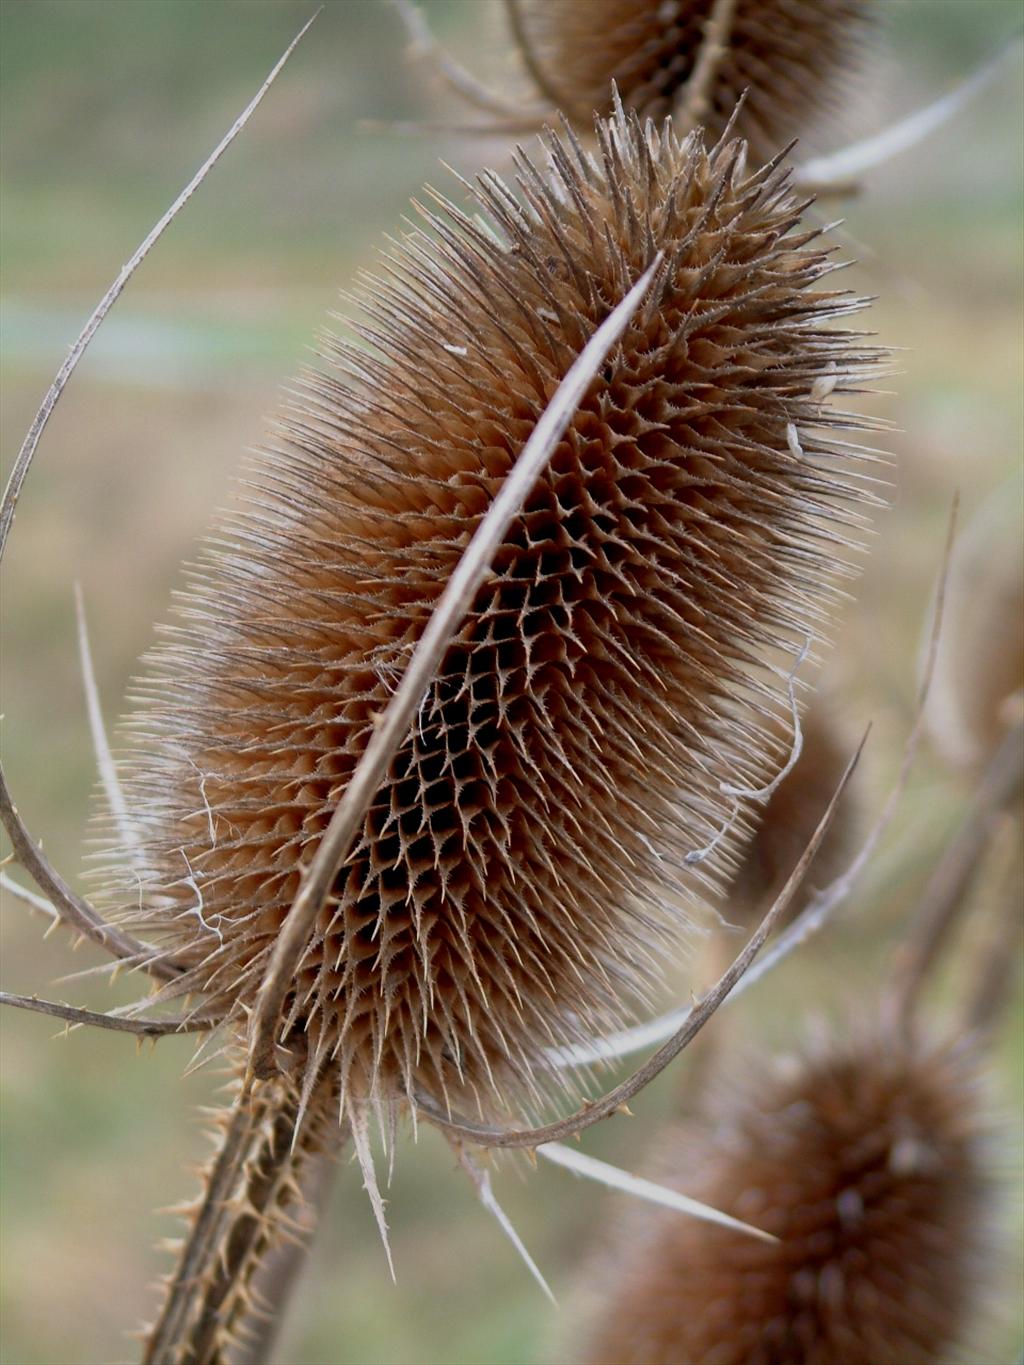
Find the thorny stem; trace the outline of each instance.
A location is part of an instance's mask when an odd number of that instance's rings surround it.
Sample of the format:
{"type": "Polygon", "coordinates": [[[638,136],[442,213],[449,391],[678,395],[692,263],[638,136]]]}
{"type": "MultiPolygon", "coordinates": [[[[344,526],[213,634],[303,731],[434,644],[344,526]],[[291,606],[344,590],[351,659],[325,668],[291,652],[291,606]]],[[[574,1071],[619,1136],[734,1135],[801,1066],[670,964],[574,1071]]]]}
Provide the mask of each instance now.
{"type": "Polygon", "coordinates": [[[184,1014],[162,1017],[128,1016],[94,1011],[47,1000],[0,991],[0,1006],[10,1006],[54,1017],[73,1025],[92,1026],[154,1039],[172,1034],[204,1032],[214,1028],[221,1022],[218,1018],[195,1014],[184,1014]]]}
{"type": "MultiPolygon", "coordinates": [[[[244,1320],[246,1307],[244,1292],[241,1301],[231,1302],[233,1291],[246,1288],[241,1282],[272,1244],[274,1218],[283,1216],[277,1204],[287,1186],[294,1164],[293,1141],[295,1137],[296,1105],[284,1105],[274,1114],[269,1131],[263,1137],[247,1171],[244,1193],[210,1272],[200,1311],[185,1343],[184,1359],[199,1365],[217,1365],[225,1333],[235,1333],[244,1320]]],[[[305,1256],[306,1245],[299,1242],[298,1249],[305,1256]]],[[[337,1129],[339,1143],[343,1130],[337,1129]]]]}
{"type": "MultiPolygon", "coordinates": [[[[142,1365],[222,1365],[224,1348],[231,1338],[245,1331],[255,1310],[252,1278],[263,1259],[282,1239],[293,1236],[283,1205],[288,1198],[302,1199],[295,1178],[306,1160],[317,1158],[317,1117],[307,1110],[300,1116],[298,1091],[283,1091],[275,1084],[270,1092],[243,1083],[228,1119],[220,1149],[206,1181],[205,1194],[167,1294],[162,1312],[147,1342],[142,1365]]],[[[333,1125],[323,1159],[334,1157],[347,1136],[346,1126],[333,1125]]]]}
{"type": "Polygon", "coordinates": [[[83,936],[134,967],[141,967],[154,977],[165,980],[174,979],[181,969],[172,961],[161,957],[160,950],[139,940],[104,920],[92,906],[70,888],[33,841],[12,800],[3,770],[0,764],[0,818],[10,838],[16,859],[44,893],[59,917],[83,936]]]}
{"type": "Polygon", "coordinates": [[[702,44],[690,78],[683,88],[679,121],[683,135],[703,123],[709,104],[714,81],[722,60],[726,54],[737,0],[715,0],[708,19],[702,44]]]}
{"type": "Polygon", "coordinates": [[[206,1183],[205,1193],[185,1249],[170,1285],[161,1314],[148,1339],[141,1365],[176,1365],[177,1348],[196,1286],[215,1249],[228,1202],[239,1178],[255,1121],[249,1085],[243,1084],[231,1112],[224,1140],[206,1183]]]}
{"type": "Polygon", "coordinates": [[[904,1028],[909,1026],[913,1010],[928,975],[967,900],[966,893],[988,845],[995,818],[1005,806],[1020,796],[1024,786],[1024,721],[1011,730],[996,749],[982,777],[964,821],[934,871],[912,917],[910,930],[896,957],[890,986],[895,1015],[904,1028]]]}
{"type": "MultiPolygon", "coordinates": [[[[21,445],[0,504],[0,562],[4,553],[22,488],[43,432],[65,388],[92,339],[133,274],[255,112],[287,60],[319,13],[319,9],[306,23],[267,76],[260,89],[183,190],[129,259],[97,306],[57,372],[21,445]]],[[[0,815],[20,863],[51,901],[58,914],[75,929],[107,951],[163,980],[172,979],[182,969],[155,949],[107,923],[92,906],[74,893],[49,863],[31,837],[16,808],[0,766],[0,815]]]]}
{"type": "Polygon", "coordinates": [[[298,1175],[302,1200],[296,1216],[303,1219],[306,1226],[296,1237],[283,1241],[273,1248],[253,1279],[253,1296],[257,1303],[252,1322],[246,1322],[233,1355],[232,1365],[264,1365],[272,1359],[292,1294],[300,1279],[310,1253],[310,1246],[319,1224],[319,1214],[327,1204],[338,1165],[337,1153],[310,1156],[308,1171],[298,1175]]]}
{"type": "Polygon", "coordinates": [[[620,1110],[662,1072],[704,1027],[750,966],[791,901],[832,822],[839,799],[844,792],[868,737],[866,731],[815,831],[783,889],[746,945],[708,993],[688,1012],[685,1021],[675,1034],[628,1078],[595,1102],[588,1102],[573,1115],[544,1126],[520,1130],[502,1130],[475,1124],[448,1114],[433,1100],[418,1093],[410,1097],[421,1116],[455,1138],[481,1146],[504,1148],[533,1148],[575,1135],[620,1110]]]}
{"type": "Polygon", "coordinates": [[[494,554],[550,458],[597,371],[633,317],[661,264],[660,253],[592,336],[559,385],[451,575],[395,691],[381,715],[312,860],[271,954],[250,1023],[249,1076],[268,1076],[275,1070],[275,1037],[285,999],[319,913],[352,846],[365,814],[394,756],[406,738],[424,694],[485,577],[494,554]]]}

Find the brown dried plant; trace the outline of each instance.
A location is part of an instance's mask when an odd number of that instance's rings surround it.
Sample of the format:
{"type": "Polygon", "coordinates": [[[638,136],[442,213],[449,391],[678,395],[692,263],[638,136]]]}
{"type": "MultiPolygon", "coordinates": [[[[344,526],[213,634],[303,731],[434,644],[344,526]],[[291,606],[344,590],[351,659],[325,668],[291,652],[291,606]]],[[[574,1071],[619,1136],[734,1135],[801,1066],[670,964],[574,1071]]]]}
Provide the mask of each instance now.
{"type": "MultiPolygon", "coordinates": [[[[289,1220],[305,1164],[351,1136],[380,1221],[367,1129],[375,1112],[389,1131],[410,1103],[460,1141],[530,1148],[609,1114],[687,1043],[749,966],[823,836],[836,798],[762,928],[693,1014],[636,1077],[568,1120],[518,1132],[486,1126],[508,1112],[538,1114],[553,1091],[579,1085],[544,1049],[587,1041],[636,1013],[699,880],[712,883],[745,804],[770,790],[771,731],[792,684],[768,660],[820,634],[862,522],[865,454],[842,434],[867,424],[832,405],[877,367],[879,351],[832,324],[862,306],[831,283],[833,265],[778,159],[750,171],[743,141],[657,131],[621,109],[595,126],[599,154],[586,154],[571,135],[546,139],[544,169],[519,155],[519,197],[486,171],[472,192],[485,223],[440,198],[361,288],[360,346],[330,338],[252,476],[247,505],[215,532],[177,624],[151,658],[129,726],[135,748],[100,911],[72,892],[41,855],[1,783],[0,808],[17,857],[68,924],[156,981],[150,1001],[109,1017],[33,1001],[31,1007],[150,1036],[181,1030],[213,1035],[238,1075],[238,1089],[144,1358],[170,1365],[220,1362],[252,1317],[252,1277],[289,1220]]],[[[107,294],[51,388],[15,465],[0,515],[0,550],[41,431],[83,350],[135,267],[263,96],[266,86],[107,294]]]]}
{"type": "Polygon", "coordinates": [[[849,94],[850,77],[871,24],[872,8],[865,0],[589,0],[509,0],[508,8],[518,49],[539,93],[571,119],[588,125],[593,111],[610,112],[613,82],[625,106],[645,116],[703,124],[710,134],[722,131],[745,94],[736,129],[764,157],[842,107],[849,94]]]}
{"type": "Polygon", "coordinates": [[[947,624],[929,708],[930,729],[937,746],[952,761],[969,769],[982,766],[1011,727],[1024,715],[1024,541],[1020,526],[1021,486],[1017,477],[991,495],[966,526],[951,567],[947,624]]]}
{"type": "Polygon", "coordinates": [[[580,1357],[590,1365],[876,1365],[936,1365],[963,1342],[985,1283],[990,1203],[977,1059],[966,1044],[938,1045],[872,1025],[856,1014],[829,1043],[805,1049],[805,1056],[745,1059],[743,1084],[711,1108],[699,1133],[692,1125],[665,1140],[659,1178],[775,1234],[779,1241],[764,1244],[723,1229],[701,1228],[668,1212],[649,1213],[593,1285],[604,1297],[580,1357]]]}
{"type": "Polygon", "coordinates": [[[589,1316],[579,1324],[576,1357],[590,1365],[735,1365],[938,1365],[966,1349],[997,1278],[993,1124],[981,1081],[986,1047],[1015,981],[1012,964],[1020,934],[1020,900],[1005,881],[998,885],[990,947],[978,969],[958,951],[959,976],[968,980],[962,1016],[937,1040],[918,1018],[923,990],[956,923],[970,908],[969,886],[990,845],[993,815],[1019,801],[1024,783],[1024,726],[1018,725],[996,752],[954,837],[911,916],[887,985],[876,997],[870,1021],[863,1007],[794,1056],[736,1057],[727,1084],[716,1074],[699,1121],[680,1127],[659,1141],[658,1175],[662,1183],[775,1234],[773,1243],[757,1242],[721,1228],[701,1231],[670,1213],[630,1215],[588,1276],[589,1316]]]}

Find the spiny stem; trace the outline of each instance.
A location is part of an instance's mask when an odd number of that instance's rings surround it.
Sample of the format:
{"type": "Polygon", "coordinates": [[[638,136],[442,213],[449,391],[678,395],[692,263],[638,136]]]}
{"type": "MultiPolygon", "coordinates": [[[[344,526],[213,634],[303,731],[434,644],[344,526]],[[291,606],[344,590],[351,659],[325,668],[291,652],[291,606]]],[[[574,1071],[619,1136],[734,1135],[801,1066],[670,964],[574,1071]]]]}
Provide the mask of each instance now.
{"type": "Polygon", "coordinates": [[[84,1025],[129,1033],[142,1037],[156,1038],[178,1033],[191,1033],[208,1031],[221,1022],[218,1018],[196,1014],[184,1014],[160,1018],[112,1014],[84,1009],[57,1002],[0,991],[0,1006],[10,1006],[50,1016],[74,1025],[84,1025]]]}

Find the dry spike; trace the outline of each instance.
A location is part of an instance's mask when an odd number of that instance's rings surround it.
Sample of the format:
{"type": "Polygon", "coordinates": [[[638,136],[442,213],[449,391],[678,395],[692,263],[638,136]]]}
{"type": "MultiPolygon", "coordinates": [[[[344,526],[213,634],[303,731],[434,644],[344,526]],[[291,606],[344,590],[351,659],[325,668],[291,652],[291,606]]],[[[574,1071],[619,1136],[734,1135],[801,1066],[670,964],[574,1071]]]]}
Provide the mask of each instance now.
{"type": "Polygon", "coordinates": [[[669,1140],[664,1161],[687,1192],[774,1233],[780,1241],[768,1244],[656,1213],[626,1230],[621,1250],[596,1287],[607,1290],[581,1354],[587,1365],[937,1365],[963,1344],[984,1286],[989,1205],[976,1059],[964,1047],[938,1046],[854,1023],[841,1043],[818,1044],[804,1055],[746,1069],[746,1080],[727,1102],[718,1101],[701,1136],[689,1128],[669,1140]]]}

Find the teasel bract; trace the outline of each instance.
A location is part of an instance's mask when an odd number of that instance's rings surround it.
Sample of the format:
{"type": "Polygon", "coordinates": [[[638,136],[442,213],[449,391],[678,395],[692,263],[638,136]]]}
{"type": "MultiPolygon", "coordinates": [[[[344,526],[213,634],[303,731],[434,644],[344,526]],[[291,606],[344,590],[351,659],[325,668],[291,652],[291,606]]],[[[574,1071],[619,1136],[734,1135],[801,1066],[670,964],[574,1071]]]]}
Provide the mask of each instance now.
{"type": "MultiPolygon", "coordinates": [[[[777,161],[749,172],[743,141],[660,132],[621,110],[596,126],[599,153],[550,135],[541,168],[519,155],[519,200],[491,173],[478,178],[475,218],[442,199],[363,282],[357,345],[325,337],[322,367],[303,376],[273,446],[249,473],[245,504],[213,533],[171,627],[138,686],[125,771],[130,840],[111,848],[107,900],[123,926],[158,944],[180,970],[157,991],[160,1001],[189,996],[233,1038],[244,1028],[303,871],[451,572],[555,389],[594,330],[661,252],[650,293],[595,379],[501,547],[370,808],[291,982],[278,1035],[298,1151],[329,1113],[369,1168],[367,1122],[376,1111],[390,1128],[411,1091],[491,1115],[540,1106],[565,1077],[543,1060],[544,1045],[581,1039],[621,1023],[650,995],[664,943],[680,930],[694,874],[713,882],[713,856],[681,882],[671,870],[736,815],[720,774],[749,789],[770,777],[771,725],[788,703],[772,653],[821,636],[862,522],[867,454],[841,432],[865,424],[831,405],[879,364],[877,349],[833,324],[862,305],[830,282],[833,264],[777,161]]],[[[149,1359],[171,1359],[166,1321],[149,1359]]],[[[191,1311],[179,1268],[177,1314],[191,1311]]],[[[192,1237],[208,1237],[201,1210],[192,1237]]]]}
{"type": "Polygon", "coordinates": [[[575,121],[589,126],[593,111],[610,112],[613,81],[625,105],[645,116],[688,115],[700,121],[714,136],[725,128],[742,96],[746,96],[736,127],[765,157],[793,137],[814,131],[816,123],[839,109],[871,24],[871,5],[858,0],[660,0],[511,0],[514,25],[529,71],[548,100],[575,121]]]}
{"type": "Polygon", "coordinates": [[[986,1291],[990,1246],[991,1181],[984,1149],[988,1140],[977,1058],[967,1043],[936,1044],[853,1018],[840,1040],[820,1038],[799,1057],[779,1057],[747,1067],[731,1092],[720,1091],[702,1126],[682,1129],[663,1144],[662,1178],[776,1235],[774,1245],[740,1237],[724,1229],[700,1228],[661,1212],[631,1221],[592,1286],[602,1296],[578,1356],[590,1365],[922,1365],[937,1365],[962,1347],[986,1291]]]}

